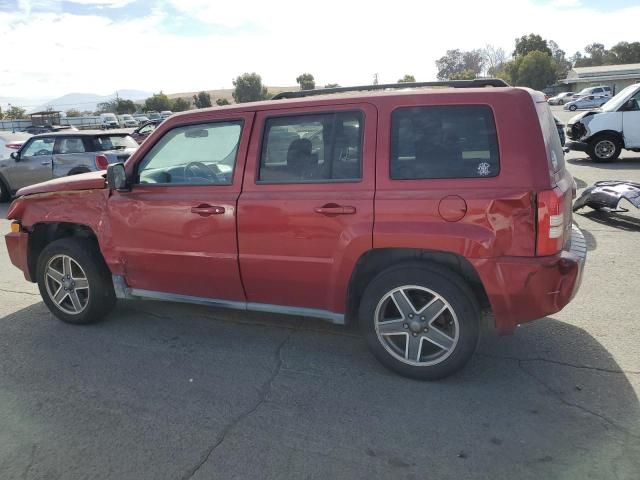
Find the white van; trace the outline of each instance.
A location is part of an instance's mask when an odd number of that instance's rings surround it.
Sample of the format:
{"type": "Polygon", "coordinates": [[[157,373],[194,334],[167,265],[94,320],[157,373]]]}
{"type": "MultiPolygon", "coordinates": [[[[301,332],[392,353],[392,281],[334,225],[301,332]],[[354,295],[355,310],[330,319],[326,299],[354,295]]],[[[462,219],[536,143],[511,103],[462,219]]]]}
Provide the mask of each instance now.
{"type": "Polygon", "coordinates": [[[100,113],[101,124],[101,128],[106,129],[119,128],[119,123],[117,118],[115,114],[111,113],[100,113]]]}
{"type": "Polygon", "coordinates": [[[127,128],[134,128],[138,126],[139,124],[138,122],[132,115],[128,114],[118,115],[118,118],[120,127],[127,128]]]}
{"type": "Polygon", "coordinates": [[[629,150],[640,152],[640,82],[624,89],[611,99],[601,108],[578,114],[569,120],[567,127],[567,137],[573,141],[567,143],[567,149],[578,151],[585,151],[595,162],[605,162],[617,159],[623,148],[629,150]]]}

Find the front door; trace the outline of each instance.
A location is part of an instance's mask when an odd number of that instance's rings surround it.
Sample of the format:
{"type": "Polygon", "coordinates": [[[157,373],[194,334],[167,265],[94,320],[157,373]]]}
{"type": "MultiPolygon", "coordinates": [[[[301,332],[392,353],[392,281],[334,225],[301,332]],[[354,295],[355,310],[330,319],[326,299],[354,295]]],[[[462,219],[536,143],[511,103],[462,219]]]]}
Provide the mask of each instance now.
{"type": "Polygon", "coordinates": [[[622,113],[623,117],[623,131],[626,148],[640,148],[640,90],[630,100],[631,102],[626,110],[622,113]]]}
{"type": "Polygon", "coordinates": [[[281,305],[304,314],[300,307],[323,311],[329,316],[344,313],[347,285],[353,268],[360,255],[371,248],[373,225],[376,109],[369,103],[308,108],[301,111],[294,109],[257,113],[254,131],[263,133],[253,137],[238,209],[240,258],[240,267],[248,301],[253,309],[258,304],[281,305]]]}
{"type": "Polygon", "coordinates": [[[145,150],[135,166],[134,181],[130,192],[114,192],[109,201],[109,212],[114,246],[122,263],[121,268],[129,287],[141,290],[232,301],[245,301],[244,293],[239,275],[236,227],[236,210],[253,114],[236,114],[201,123],[172,128],[145,150]]]}
{"type": "Polygon", "coordinates": [[[32,185],[52,179],[52,159],[54,140],[52,137],[31,138],[23,147],[20,151],[19,161],[6,162],[7,168],[2,171],[7,178],[12,189],[16,190],[25,186],[32,185]]]}

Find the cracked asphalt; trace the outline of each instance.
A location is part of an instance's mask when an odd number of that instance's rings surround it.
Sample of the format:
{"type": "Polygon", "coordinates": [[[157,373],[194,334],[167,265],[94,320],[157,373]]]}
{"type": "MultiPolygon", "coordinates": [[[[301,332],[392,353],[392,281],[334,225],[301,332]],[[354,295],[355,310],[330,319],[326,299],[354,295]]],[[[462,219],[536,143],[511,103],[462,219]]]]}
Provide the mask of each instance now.
{"type": "MultiPolygon", "coordinates": [[[[0,479],[266,479],[389,478],[414,479],[640,479],[640,297],[639,212],[609,216],[585,212],[574,217],[588,240],[589,256],[582,288],[572,304],[556,315],[522,326],[513,336],[500,338],[487,331],[472,362],[459,375],[433,384],[407,380],[384,369],[375,361],[356,332],[309,319],[152,302],[122,302],[106,322],[78,328],[53,319],[41,301],[35,286],[24,281],[19,271],[11,266],[3,242],[0,247],[0,479]]],[[[625,159],[610,165],[597,165],[573,153],[567,162],[580,187],[605,179],[640,180],[640,155],[625,153],[625,159]]],[[[0,219],[0,232],[8,231],[8,222],[0,219]]],[[[0,205],[2,218],[8,206],[0,205]]]]}

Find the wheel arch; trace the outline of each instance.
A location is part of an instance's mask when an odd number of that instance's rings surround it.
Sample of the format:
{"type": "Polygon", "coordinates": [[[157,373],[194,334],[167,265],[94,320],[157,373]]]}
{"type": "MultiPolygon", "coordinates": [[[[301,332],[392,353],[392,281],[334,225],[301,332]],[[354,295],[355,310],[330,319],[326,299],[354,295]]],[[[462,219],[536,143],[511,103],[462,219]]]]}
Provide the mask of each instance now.
{"type": "Polygon", "coordinates": [[[28,251],[27,259],[28,263],[29,273],[32,279],[36,279],[36,271],[39,256],[45,246],[54,241],[62,238],[75,237],[87,238],[95,242],[95,245],[99,252],[98,237],[92,228],[86,225],[66,222],[41,222],[33,225],[29,236],[28,251]]]}
{"type": "Polygon", "coordinates": [[[620,142],[623,148],[625,148],[624,137],[623,133],[615,130],[607,129],[609,130],[603,130],[599,131],[591,136],[588,141],[589,143],[597,141],[599,137],[607,136],[611,136],[617,138],[620,142]]]}
{"type": "Polygon", "coordinates": [[[422,249],[400,248],[380,248],[369,250],[361,255],[357,261],[351,275],[348,287],[345,322],[352,325],[356,322],[358,307],[366,286],[378,274],[391,266],[410,261],[421,262],[425,264],[436,264],[446,268],[459,275],[467,281],[476,298],[478,303],[482,309],[490,309],[490,302],[479,275],[473,265],[464,257],[454,253],[422,249]]]}

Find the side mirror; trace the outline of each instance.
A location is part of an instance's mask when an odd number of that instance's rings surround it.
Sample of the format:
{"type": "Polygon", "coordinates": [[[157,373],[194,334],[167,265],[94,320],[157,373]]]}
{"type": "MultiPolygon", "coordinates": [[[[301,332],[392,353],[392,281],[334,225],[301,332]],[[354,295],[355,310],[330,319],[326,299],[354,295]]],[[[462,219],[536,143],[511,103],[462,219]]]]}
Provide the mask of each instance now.
{"type": "Polygon", "coordinates": [[[10,158],[12,158],[15,162],[19,162],[20,161],[20,157],[19,152],[13,152],[10,154],[10,158]]]}
{"type": "Polygon", "coordinates": [[[130,190],[128,184],[126,176],[125,168],[123,163],[117,163],[113,164],[110,164],[107,169],[107,182],[109,190],[111,191],[115,190],[121,192],[128,191],[130,190]]]}

